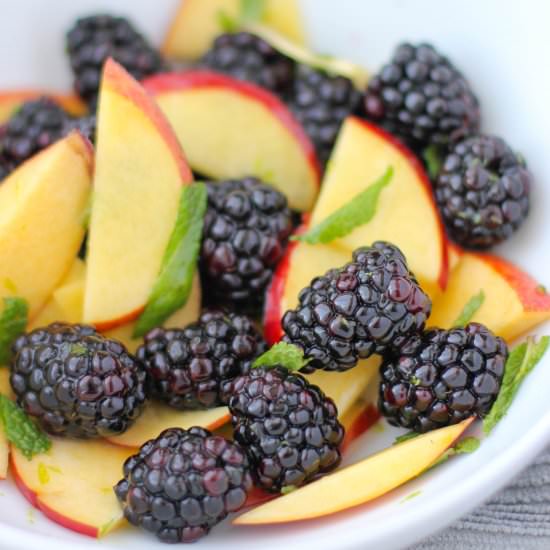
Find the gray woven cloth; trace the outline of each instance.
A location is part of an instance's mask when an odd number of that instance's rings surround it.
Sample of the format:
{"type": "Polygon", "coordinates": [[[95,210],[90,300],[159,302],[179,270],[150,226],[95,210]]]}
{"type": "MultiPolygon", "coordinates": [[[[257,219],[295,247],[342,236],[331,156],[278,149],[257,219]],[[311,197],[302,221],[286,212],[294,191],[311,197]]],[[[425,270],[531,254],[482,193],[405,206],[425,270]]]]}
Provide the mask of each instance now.
{"type": "Polygon", "coordinates": [[[545,550],[550,550],[550,447],[542,455],[509,486],[480,507],[448,528],[412,547],[409,550],[545,550]]]}

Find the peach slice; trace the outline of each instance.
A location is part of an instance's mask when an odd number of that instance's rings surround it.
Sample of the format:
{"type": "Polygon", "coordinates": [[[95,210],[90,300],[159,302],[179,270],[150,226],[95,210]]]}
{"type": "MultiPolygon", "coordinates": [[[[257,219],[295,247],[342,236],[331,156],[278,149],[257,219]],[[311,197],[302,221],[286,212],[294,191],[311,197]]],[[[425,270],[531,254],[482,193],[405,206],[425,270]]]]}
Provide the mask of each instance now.
{"type": "Polygon", "coordinates": [[[147,90],[152,93],[174,128],[193,169],[204,175],[217,179],[227,179],[248,176],[257,176],[285,193],[292,208],[302,211],[311,210],[318,192],[320,169],[312,143],[288,109],[276,96],[261,88],[220,74],[204,71],[190,71],[181,73],[163,74],[149,78],[143,83],[147,90]]]}
{"type": "Polygon", "coordinates": [[[18,487],[31,504],[40,510],[50,519],[66,528],[91,537],[99,537],[119,526],[123,521],[122,512],[112,488],[122,478],[122,465],[134,451],[112,445],[105,441],[82,441],[54,438],[52,442],[52,447],[47,453],[38,455],[29,460],[15,448],[11,448],[11,464],[15,480],[18,487]]]}
{"type": "MultiPolygon", "coordinates": [[[[224,33],[219,15],[223,12],[226,16],[236,20],[239,16],[240,0],[183,0],[165,38],[162,50],[165,56],[189,60],[197,60],[209,49],[217,35],[224,33]]],[[[304,43],[304,32],[299,7],[296,0],[266,0],[261,19],[263,24],[272,28],[297,43],[304,43]]]]}
{"type": "Polygon", "coordinates": [[[15,295],[26,299],[29,305],[29,315],[31,319],[38,312],[69,269],[76,256],[84,235],[83,222],[91,188],[91,175],[93,163],[92,151],[89,142],[78,133],[74,132],[28,160],[6,178],[0,187],[0,297],[15,295]]]}
{"type": "Polygon", "coordinates": [[[377,240],[385,240],[399,246],[407,258],[410,269],[416,275],[424,290],[434,297],[446,286],[448,273],[447,241],[440,218],[432,197],[431,186],[423,168],[414,155],[392,136],[371,124],[356,117],[349,117],[345,122],[335,145],[323,183],[319,198],[312,215],[311,226],[315,226],[380,177],[390,165],[395,169],[392,181],[382,192],[378,200],[376,213],[370,222],[357,228],[346,236],[332,243],[350,253],[360,246],[368,245],[377,240]]]}
{"type": "Polygon", "coordinates": [[[468,252],[463,252],[459,264],[452,273],[447,290],[435,301],[429,323],[444,328],[449,328],[457,318],[468,301],[482,290],[486,299],[471,320],[482,323],[504,339],[511,341],[546,320],[550,319],[550,294],[530,276],[508,261],[493,255],[468,252]]]}
{"type": "Polygon", "coordinates": [[[80,116],[86,113],[87,108],[83,102],[76,96],[68,94],[65,95],[38,90],[11,90],[9,91],[0,92],[0,125],[5,123],[24,102],[33,100],[45,96],[50,97],[55,101],[69,113],[74,116],[80,116]]]}
{"type": "Polygon", "coordinates": [[[107,439],[113,444],[125,447],[138,447],[150,439],[155,438],[164,430],[176,427],[186,429],[195,426],[201,426],[206,429],[213,430],[222,426],[230,420],[230,416],[227,407],[219,407],[205,410],[189,411],[179,411],[158,402],[150,401],[139,419],[123,434],[107,439]]]}
{"type": "Polygon", "coordinates": [[[239,525],[251,525],[285,523],[322,517],[363,504],[387,493],[419,475],[432,465],[446,450],[450,448],[469,426],[474,419],[467,419],[461,423],[430,432],[389,448],[288,494],[249,511],[236,518],[233,523],[239,525]]]}
{"type": "Polygon", "coordinates": [[[138,317],[145,305],[160,269],[164,252],[175,223],[182,186],[192,181],[192,175],[172,129],[154,102],[141,86],[116,62],[109,60],[105,64],[100,93],[97,130],[96,170],[90,224],[83,320],[105,330],[128,322],[138,317]]]}

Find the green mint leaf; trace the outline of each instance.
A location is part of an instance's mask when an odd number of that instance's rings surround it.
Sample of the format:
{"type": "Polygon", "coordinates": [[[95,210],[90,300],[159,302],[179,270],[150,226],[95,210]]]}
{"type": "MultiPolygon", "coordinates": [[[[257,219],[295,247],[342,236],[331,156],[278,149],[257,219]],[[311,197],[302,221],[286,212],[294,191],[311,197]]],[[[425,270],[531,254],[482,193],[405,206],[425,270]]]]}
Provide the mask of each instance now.
{"type": "Polygon", "coordinates": [[[297,489],[297,487],[293,485],[289,485],[287,486],[283,486],[281,489],[281,494],[284,495],[289,494],[297,489]]]}
{"type": "Polygon", "coordinates": [[[4,309],[0,317],[0,364],[5,364],[10,360],[11,354],[11,346],[14,340],[24,332],[28,321],[28,305],[25,299],[17,297],[8,297],[3,299],[4,303],[4,309]]]}
{"type": "Polygon", "coordinates": [[[240,15],[241,19],[247,21],[256,22],[260,21],[264,12],[265,8],[266,0],[240,0],[240,15]]]}
{"type": "Polygon", "coordinates": [[[397,436],[393,444],[394,445],[396,445],[407,441],[415,438],[421,434],[416,432],[411,431],[399,436],[397,436]]]}
{"type": "Polygon", "coordinates": [[[475,452],[479,447],[481,443],[479,439],[475,437],[466,437],[460,441],[453,447],[447,450],[429,469],[430,470],[443,463],[453,456],[463,454],[467,454],[475,452]]]}
{"type": "Polygon", "coordinates": [[[46,452],[51,446],[51,442],[47,437],[25,413],[13,402],[3,395],[0,395],[0,418],[3,424],[7,439],[13,444],[30,460],[34,455],[46,452]]]}
{"type": "Polygon", "coordinates": [[[435,145],[430,145],[422,151],[422,155],[426,165],[426,169],[429,177],[431,181],[435,181],[437,178],[441,169],[443,162],[443,152],[439,146],[435,145]]]}
{"type": "Polygon", "coordinates": [[[272,367],[277,365],[281,365],[292,371],[296,371],[306,366],[311,360],[304,357],[304,353],[302,349],[294,345],[283,342],[279,342],[273,346],[254,361],[253,368],[266,367],[272,367]]]}
{"type": "Polygon", "coordinates": [[[550,336],[542,336],[538,342],[534,338],[530,338],[525,342],[516,347],[510,354],[506,363],[504,375],[501,388],[498,397],[487,416],[484,420],[483,427],[485,434],[489,434],[503,417],[505,416],[515,397],[524,379],[533,369],[540,360],[547,350],[550,344],[550,336]]]}
{"type": "Polygon", "coordinates": [[[485,298],[485,294],[483,290],[480,290],[478,294],[474,295],[465,305],[462,311],[458,317],[452,325],[457,328],[461,328],[465,326],[469,323],[476,313],[480,308],[484,302],[485,298]]]}
{"type": "Polygon", "coordinates": [[[380,194],[383,188],[389,184],[393,176],[393,167],[390,166],[383,175],[377,181],[370,185],[363,191],[354,196],[351,200],[334,212],[316,226],[311,229],[304,234],[291,237],[292,240],[299,240],[311,244],[328,243],[338,238],[344,237],[353,231],[357,227],[368,223],[373,217],[376,211],[377,203],[380,194]]]}
{"type": "Polygon", "coordinates": [[[227,14],[227,12],[223,10],[219,10],[217,14],[217,20],[220,27],[223,32],[228,33],[232,33],[239,29],[239,22],[234,18],[227,14]]]}
{"type": "Polygon", "coordinates": [[[207,202],[207,190],[204,183],[197,182],[183,187],[176,223],[167,246],[163,259],[160,272],[155,283],[144,311],[138,320],[134,332],[134,337],[140,337],[150,330],[163,324],[173,312],[185,305],[189,297],[197,263],[207,202]]]}

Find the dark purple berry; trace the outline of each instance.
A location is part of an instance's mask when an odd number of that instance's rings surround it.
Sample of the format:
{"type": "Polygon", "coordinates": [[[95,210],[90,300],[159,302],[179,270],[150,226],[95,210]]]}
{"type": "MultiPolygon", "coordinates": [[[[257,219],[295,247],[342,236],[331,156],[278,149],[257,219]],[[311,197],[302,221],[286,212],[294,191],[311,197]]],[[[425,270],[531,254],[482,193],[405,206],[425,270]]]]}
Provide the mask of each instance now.
{"type": "Polygon", "coordinates": [[[422,432],[457,423],[471,416],[482,418],[489,412],[499,394],[508,353],[506,343],[481,324],[471,323],[465,327],[448,330],[434,329],[412,336],[396,354],[386,356],[380,369],[381,377],[379,396],[379,408],[391,424],[422,432]]]}

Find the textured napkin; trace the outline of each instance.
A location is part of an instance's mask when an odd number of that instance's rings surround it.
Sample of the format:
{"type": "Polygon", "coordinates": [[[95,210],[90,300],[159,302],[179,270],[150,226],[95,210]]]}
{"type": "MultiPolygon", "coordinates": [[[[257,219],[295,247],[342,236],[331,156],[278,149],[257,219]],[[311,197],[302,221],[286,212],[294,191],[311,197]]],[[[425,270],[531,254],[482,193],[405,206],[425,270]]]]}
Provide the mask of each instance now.
{"type": "Polygon", "coordinates": [[[546,550],[550,550],[550,447],[507,488],[493,497],[486,503],[448,528],[412,547],[408,550],[546,550]]]}

